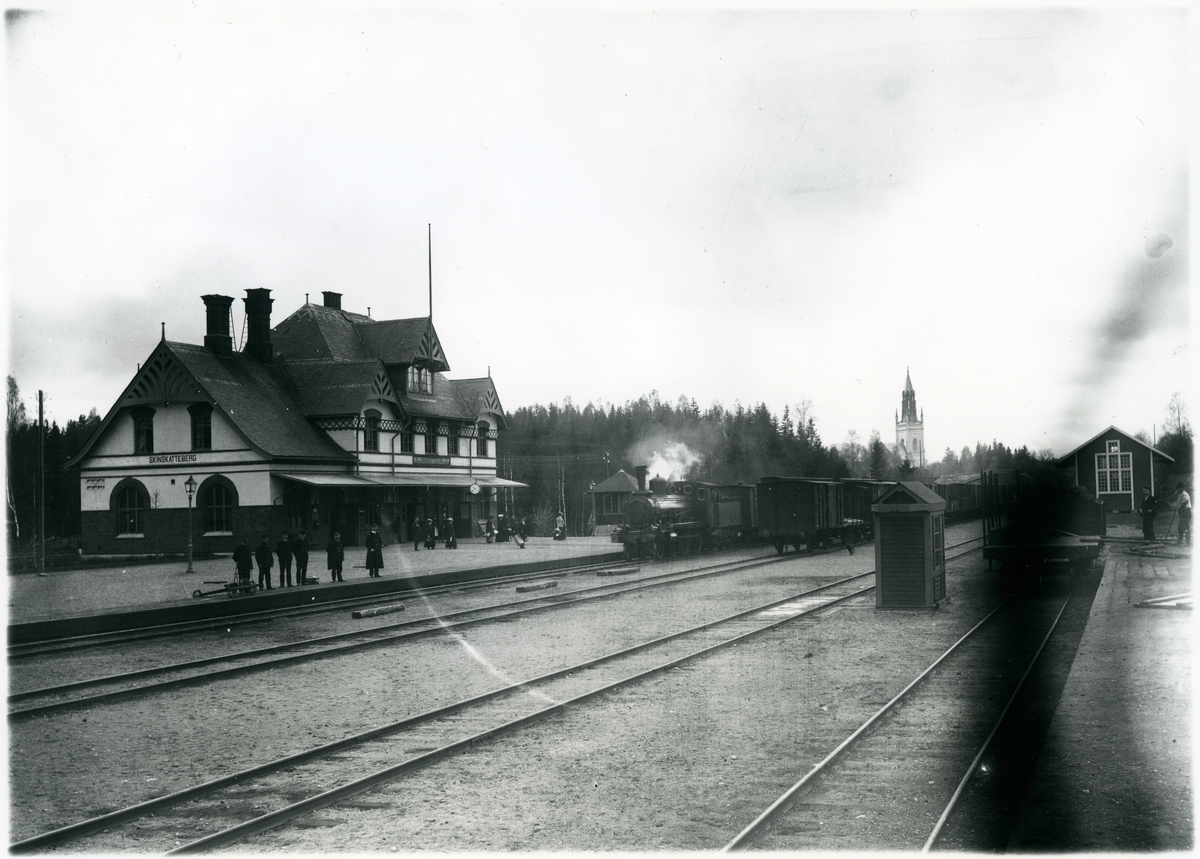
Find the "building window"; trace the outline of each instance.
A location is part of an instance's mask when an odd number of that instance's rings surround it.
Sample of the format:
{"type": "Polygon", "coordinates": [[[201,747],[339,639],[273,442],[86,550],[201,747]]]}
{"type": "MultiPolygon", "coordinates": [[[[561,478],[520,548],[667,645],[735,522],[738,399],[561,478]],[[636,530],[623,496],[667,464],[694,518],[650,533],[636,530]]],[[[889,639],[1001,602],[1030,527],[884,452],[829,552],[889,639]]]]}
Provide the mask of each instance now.
{"type": "Polygon", "coordinates": [[[419,368],[415,366],[409,366],[408,371],[408,392],[413,393],[432,394],[432,372],[425,368],[419,368]]]}
{"type": "Polygon", "coordinates": [[[612,515],[621,513],[623,509],[625,496],[617,493],[601,493],[602,505],[602,514],[607,515],[612,515]]]}
{"type": "MultiPolygon", "coordinates": [[[[1097,493],[1128,493],[1132,491],[1132,453],[1105,453],[1096,455],[1096,479],[1097,493]]],[[[1110,450],[1112,445],[1117,443],[1110,442],[1110,450]]]]}
{"type": "Polygon", "coordinates": [[[414,433],[408,429],[400,433],[400,453],[413,453],[414,443],[414,433]]]}
{"type": "Polygon", "coordinates": [[[437,452],[436,434],[431,427],[430,429],[425,435],[425,453],[428,455],[435,455],[437,452]]]}
{"type": "Polygon", "coordinates": [[[134,454],[150,454],[154,452],[153,435],[153,421],[154,409],[141,407],[131,410],[134,427],[134,454]]]}
{"type": "Polygon", "coordinates": [[[206,403],[196,403],[188,408],[191,418],[191,449],[195,451],[212,449],[212,424],[211,420],[212,406],[206,403]]]}
{"type": "Polygon", "coordinates": [[[234,505],[232,493],[224,483],[214,483],[203,491],[200,505],[203,510],[204,532],[233,532],[233,511],[234,505]]]}
{"type": "Polygon", "coordinates": [[[488,442],[487,433],[490,425],[487,421],[479,421],[477,425],[478,429],[477,442],[477,455],[481,457],[485,457],[489,456],[488,449],[488,442]]]}
{"type": "Polygon", "coordinates": [[[118,533],[124,535],[140,535],[144,533],[144,520],[146,507],[144,495],[137,486],[130,485],[119,490],[117,500],[118,522],[118,533]]]}
{"type": "Polygon", "coordinates": [[[374,410],[367,410],[365,414],[364,450],[376,452],[379,450],[379,437],[381,418],[381,412],[374,410]]]}
{"type": "Polygon", "coordinates": [[[447,454],[450,456],[459,456],[459,437],[457,428],[453,425],[448,426],[447,445],[447,454]]]}

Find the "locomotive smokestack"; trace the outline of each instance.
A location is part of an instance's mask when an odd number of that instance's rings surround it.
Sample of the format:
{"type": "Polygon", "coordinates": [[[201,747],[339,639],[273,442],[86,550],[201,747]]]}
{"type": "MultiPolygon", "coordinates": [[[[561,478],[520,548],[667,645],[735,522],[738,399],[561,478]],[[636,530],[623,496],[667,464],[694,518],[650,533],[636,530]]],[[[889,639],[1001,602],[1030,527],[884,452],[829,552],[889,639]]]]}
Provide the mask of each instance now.
{"type": "Polygon", "coordinates": [[[646,481],[648,466],[640,465],[635,468],[638,491],[646,491],[646,481]]]}

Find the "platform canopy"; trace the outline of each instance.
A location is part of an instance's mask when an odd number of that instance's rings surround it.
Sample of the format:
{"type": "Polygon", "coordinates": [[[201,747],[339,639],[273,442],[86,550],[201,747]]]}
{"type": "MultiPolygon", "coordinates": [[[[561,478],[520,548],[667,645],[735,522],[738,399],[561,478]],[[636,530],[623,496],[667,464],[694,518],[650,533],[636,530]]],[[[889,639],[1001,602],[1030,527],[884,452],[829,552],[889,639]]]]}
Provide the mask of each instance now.
{"type": "Polygon", "coordinates": [[[525,488],[526,484],[489,475],[472,476],[467,474],[362,474],[358,475],[319,473],[276,473],[274,476],[317,487],[416,487],[433,486],[466,487],[476,484],[484,488],[525,488]]]}

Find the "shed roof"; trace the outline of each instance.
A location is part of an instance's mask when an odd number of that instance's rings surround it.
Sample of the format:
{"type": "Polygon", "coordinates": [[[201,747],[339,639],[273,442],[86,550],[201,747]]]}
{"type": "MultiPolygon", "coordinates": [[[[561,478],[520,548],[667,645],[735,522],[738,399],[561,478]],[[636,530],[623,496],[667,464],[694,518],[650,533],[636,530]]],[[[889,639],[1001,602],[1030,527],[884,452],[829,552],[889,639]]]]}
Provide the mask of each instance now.
{"type": "Polygon", "coordinates": [[[638,487],[636,479],[622,469],[612,475],[593,487],[592,491],[600,493],[627,492],[636,491],[638,487]]]}
{"type": "Polygon", "coordinates": [[[1174,458],[1151,445],[1147,444],[1134,436],[1110,424],[1110,426],[1089,439],[1056,461],[1056,467],[1061,468],[1073,465],[1073,457],[1081,450],[1103,437],[1114,433],[1151,451],[1152,456],[1156,456],[1168,462],[1175,462],[1174,458]]]}

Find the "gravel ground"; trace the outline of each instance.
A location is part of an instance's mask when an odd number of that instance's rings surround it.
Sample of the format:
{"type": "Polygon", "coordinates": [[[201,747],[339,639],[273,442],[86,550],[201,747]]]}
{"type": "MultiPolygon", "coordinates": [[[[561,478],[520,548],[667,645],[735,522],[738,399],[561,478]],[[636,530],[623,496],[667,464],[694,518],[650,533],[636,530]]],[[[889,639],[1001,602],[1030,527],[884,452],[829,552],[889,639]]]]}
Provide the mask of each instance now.
{"type": "MultiPolygon", "coordinates": [[[[830,576],[866,571],[871,564],[862,555],[798,556],[765,574],[761,571],[707,578],[688,585],[660,588],[578,607],[536,614],[524,620],[484,625],[454,637],[425,638],[398,647],[363,650],[340,658],[306,663],[275,674],[259,674],[171,692],[169,699],[151,697],[17,721],[10,726],[13,836],[20,838],[326,742],[528,677],[654,637],[665,628],[682,628],[810,586],[830,576]]],[[[160,645],[175,656],[199,656],[197,645],[166,640],[160,645]]],[[[461,604],[461,594],[433,600],[440,611],[461,604]]]]}
{"type": "MultiPolygon", "coordinates": [[[[550,721],[508,735],[363,797],[384,808],[336,807],[317,812],[306,827],[288,827],[244,842],[245,849],[265,852],[551,850],[709,850],[719,848],[831,749],[824,739],[831,731],[846,736],[980,618],[992,604],[983,563],[976,557],[950,563],[949,600],[936,612],[876,612],[872,604],[845,609],[824,619],[797,622],[634,687],[612,693],[550,721]]],[[[845,848],[880,848],[866,841],[845,848]]]]}

